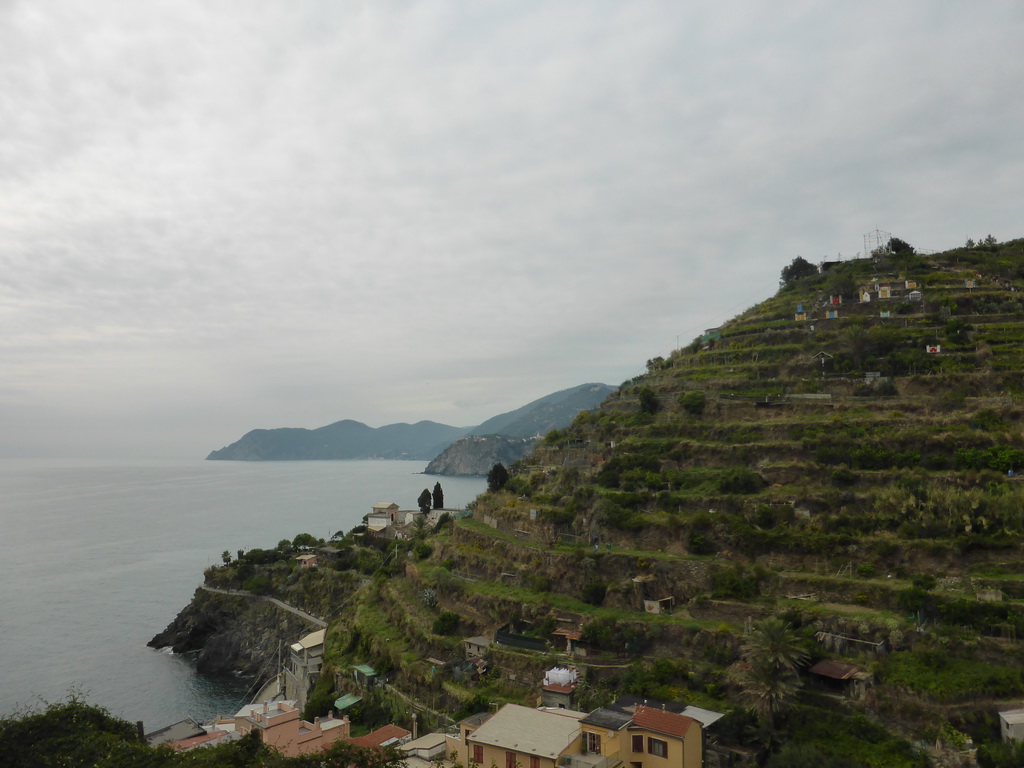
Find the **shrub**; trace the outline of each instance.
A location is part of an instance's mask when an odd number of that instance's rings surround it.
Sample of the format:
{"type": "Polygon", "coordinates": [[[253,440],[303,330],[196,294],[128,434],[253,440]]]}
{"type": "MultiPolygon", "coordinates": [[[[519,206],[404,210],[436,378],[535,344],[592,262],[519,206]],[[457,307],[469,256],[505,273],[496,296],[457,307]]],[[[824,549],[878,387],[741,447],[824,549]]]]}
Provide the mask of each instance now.
{"type": "Polygon", "coordinates": [[[706,406],[706,394],[702,391],[691,391],[680,394],[679,401],[680,406],[688,413],[695,416],[699,416],[703,414],[706,406]]]}
{"type": "Polygon", "coordinates": [[[763,480],[756,472],[744,467],[734,467],[722,472],[718,480],[718,488],[721,493],[751,494],[760,491],[763,485],[763,480]]]}
{"type": "Polygon", "coordinates": [[[449,611],[442,611],[436,618],[433,624],[433,633],[439,635],[448,635],[454,632],[457,628],[459,624],[459,614],[449,611]]]}
{"type": "Polygon", "coordinates": [[[584,602],[593,605],[598,606],[602,604],[605,598],[607,591],[607,584],[599,580],[592,580],[584,586],[581,596],[584,602]]]}
{"type": "Polygon", "coordinates": [[[640,408],[640,412],[644,414],[654,414],[659,410],[660,404],[656,395],[650,387],[645,386],[640,389],[638,395],[640,408]]]}

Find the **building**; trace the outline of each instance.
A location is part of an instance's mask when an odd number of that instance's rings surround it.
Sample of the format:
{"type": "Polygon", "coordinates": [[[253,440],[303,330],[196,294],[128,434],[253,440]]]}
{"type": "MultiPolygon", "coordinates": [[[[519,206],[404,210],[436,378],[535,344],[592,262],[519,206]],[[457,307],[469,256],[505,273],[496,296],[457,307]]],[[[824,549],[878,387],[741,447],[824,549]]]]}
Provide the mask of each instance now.
{"type": "Polygon", "coordinates": [[[283,670],[285,699],[297,700],[297,708],[305,708],[306,698],[321,671],[326,629],[322,629],[304,636],[290,646],[288,660],[283,670]]]}
{"type": "Polygon", "coordinates": [[[541,700],[544,707],[572,709],[574,703],[573,696],[578,680],[578,671],[573,668],[554,667],[545,673],[542,688],[541,700]]]}
{"type": "Polygon", "coordinates": [[[353,678],[361,687],[368,688],[376,684],[378,675],[375,669],[367,665],[356,665],[353,669],[353,678]]]}
{"type": "Polygon", "coordinates": [[[863,697],[868,689],[873,683],[873,677],[870,673],[844,662],[828,659],[822,659],[808,669],[808,674],[817,687],[850,698],[859,699],[863,697]]]}
{"type": "MultiPolygon", "coordinates": [[[[612,768],[617,765],[626,764],[633,768],[701,768],[704,756],[704,736],[701,721],[693,717],[643,704],[635,705],[624,698],[607,707],[596,710],[581,720],[581,756],[571,758],[567,768],[612,768]]],[[[700,710],[710,717],[718,714],[700,710]]]]}
{"type": "Polygon", "coordinates": [[[235,717],[236,731],[243,736],[254,731],[263,743],[276,749],[287,757],[291,757],[323,751],[340,739],[348,739],[350,735],[350,724],[348,718],[338,719],[332,715],[322,718],[316,718],[312,723],[302,720],[294,701],[277,701],[245,706],[235,717]]]}
{"type": "Polygon", "coordinates": [[[297,562],[301,568],[312,568],[318,564],[316,554],[306,553],[296,557],[297,562]]]}
{"type": "Polygon", "coordinates": [[[474,636],[462,640],[467,658],[477,657],[485,655],[490,645],[490,639],[486,636],[474,636]]]}
{"type": "Polygon", "coordinates": [[[449,738],[444,733],[430,733],[402,745],[401,749],[405,756],[404,762],[407,768],[431,768],[446,757],[450,753],[449,738]]]}
{"type": "Polygon", "coordinates": [[[1017,709],[999,712],[1000,729],[1001,735],[1003,741],[1020,741],[1024,740],[1024,709],[1017,709]]]}
{"type": "Polygon", "coordinates": [[[363,736],[350,738],[350,742],[358,746],[367,747],[384,747],[393,746],[397,747],[407,744],[411,739],[412,735],[410,731],[393,724],[388,724],[363,736]]]}
{"type": "Polygon", "coordinates": [[[500,768],[554,768],[563,764],[562,757],[580,753],[580,720],[586,714],[565,709],[534,709],[514,704],[507,704],[480,724],[469,725],[471,718],[459,724],[463,732],[460,759],[466,766],[472,763],[482,766],[496,765],[500,768]]]}

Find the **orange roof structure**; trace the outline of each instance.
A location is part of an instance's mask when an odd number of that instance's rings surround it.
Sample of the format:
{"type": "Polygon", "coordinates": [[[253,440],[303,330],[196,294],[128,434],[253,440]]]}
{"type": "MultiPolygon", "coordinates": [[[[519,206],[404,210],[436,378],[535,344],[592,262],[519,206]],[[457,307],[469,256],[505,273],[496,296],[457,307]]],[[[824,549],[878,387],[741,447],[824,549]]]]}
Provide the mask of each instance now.
{"type": "Polygon", "coordinates": [[[696,721],[693,718],[658,709],[642,706],[638,706],[632,718],[632,727],[655,731],[667,735],[684,738],[696,721]]]}

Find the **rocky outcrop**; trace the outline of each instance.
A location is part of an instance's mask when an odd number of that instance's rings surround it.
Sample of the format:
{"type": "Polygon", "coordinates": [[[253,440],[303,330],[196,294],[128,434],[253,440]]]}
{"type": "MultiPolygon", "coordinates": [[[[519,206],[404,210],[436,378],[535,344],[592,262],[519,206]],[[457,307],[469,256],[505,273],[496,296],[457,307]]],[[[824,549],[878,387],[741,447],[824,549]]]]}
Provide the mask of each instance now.
{"type": "Polygon", "coordinates": [[[425,474],[455,476],[486,475],[496,463],[501,463],[507,467],[530,452],[535,439],[515,438],[498,435],[464,437],[456,441],[430,462],[424,470],[425,474]]]}
{"type": "Polygon", "coordinates": [[[310,625],[301,618],[259,598],[220,594],[198,589],[192,601],[181,611],[164,631],[156,635],[147,645],[156,648],[170,647],[175,653],[196,653],[196,670],[206,673],[235,673],[263,681],[275,674],[279,650],[310,631],[310,625]]]}

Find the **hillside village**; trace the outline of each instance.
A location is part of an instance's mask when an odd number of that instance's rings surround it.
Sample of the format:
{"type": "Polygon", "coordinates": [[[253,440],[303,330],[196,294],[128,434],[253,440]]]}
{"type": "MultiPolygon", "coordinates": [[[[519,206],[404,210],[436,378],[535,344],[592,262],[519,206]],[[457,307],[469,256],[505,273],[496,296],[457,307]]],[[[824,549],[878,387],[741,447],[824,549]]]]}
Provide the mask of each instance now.
{"type": "Polygon", "coordinates": [[[1018,766],[1024,763],[1024,570],[1024,488],[1024,240],[972,243],[945,253],[921,254],[904,241],[877,233],[867,257],[812,265],[799,258],[784,268],[779,293],[662,358],[568,428],[548,433],[530,456],[489,479],[489,489],[465,510],[447,510],[433,498],[425,511],[385,501],[368,512],[365,524],[323,543],[303,534],[272,549],[243,552],[206,571],[204,587],[168,630],[200,659],[226,635],[236,639],[221,663],[268,681],[266,709],[248,707],[221,723],[225,733],[255,732],[290,755],[361,739],[403,748],[393,756],[409,763],[581,768],[730,766],[1018,766]],[[290,624],[286,663],[276,666],[278,645],[256,642],[279,631],[282,603],[308,615],[304,629],[290,624]]]}

